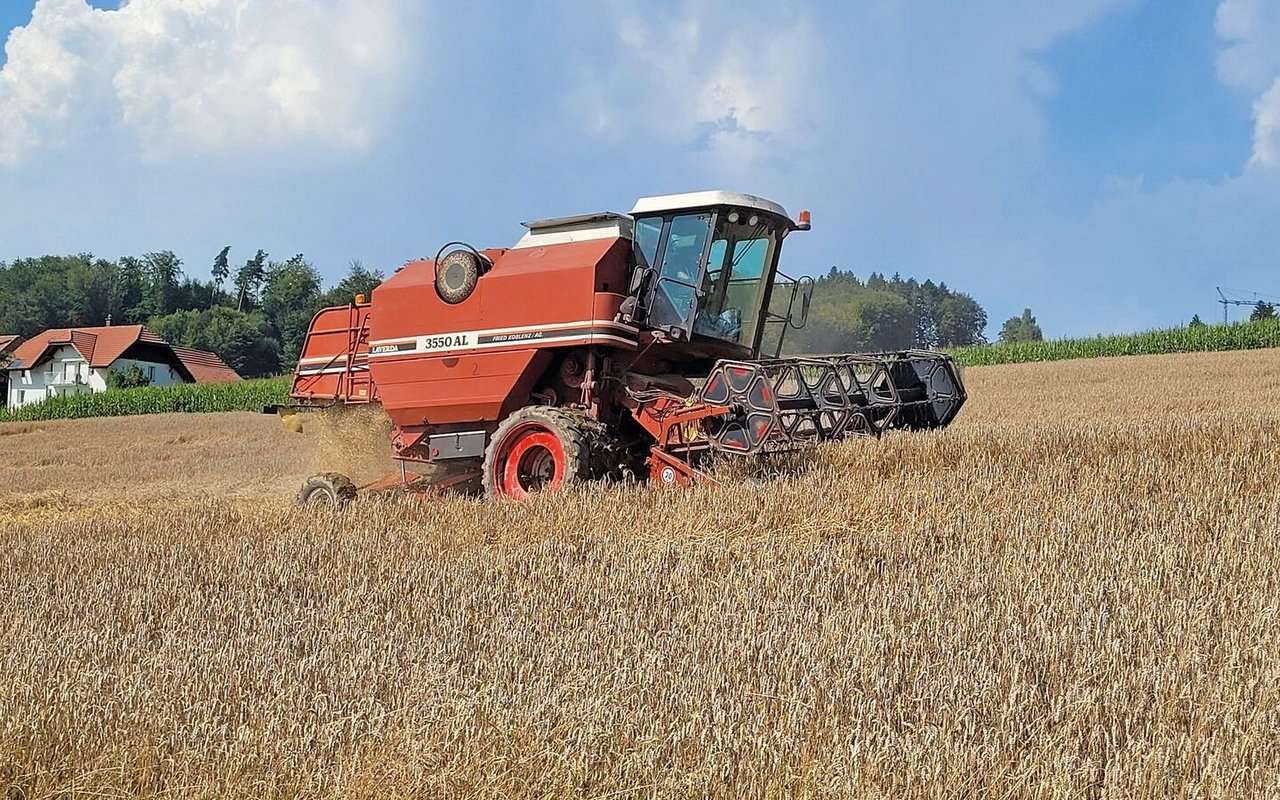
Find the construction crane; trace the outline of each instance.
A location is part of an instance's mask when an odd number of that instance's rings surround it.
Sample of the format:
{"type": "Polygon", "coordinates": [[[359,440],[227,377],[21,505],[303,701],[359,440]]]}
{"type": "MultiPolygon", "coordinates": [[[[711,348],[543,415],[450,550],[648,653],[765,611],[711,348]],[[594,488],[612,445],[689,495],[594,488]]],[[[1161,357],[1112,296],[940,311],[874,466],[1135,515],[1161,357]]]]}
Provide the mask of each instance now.
{"type": "Polygon", "coordinates": [[[1247,306],[1255,309],[1263,305],[1274,305],[1280,302],[1280,297],[1259,294],[1258,292],[1246,292],[1227,288],[1215,287],[1219,297],[1218,301],[1223,307],[1223,323],[1227,324],[1229,320],[1229,306],[1247,306]],[[1240,296],[1251,293],[1253,299],[1244,299],[1240,296]]]}

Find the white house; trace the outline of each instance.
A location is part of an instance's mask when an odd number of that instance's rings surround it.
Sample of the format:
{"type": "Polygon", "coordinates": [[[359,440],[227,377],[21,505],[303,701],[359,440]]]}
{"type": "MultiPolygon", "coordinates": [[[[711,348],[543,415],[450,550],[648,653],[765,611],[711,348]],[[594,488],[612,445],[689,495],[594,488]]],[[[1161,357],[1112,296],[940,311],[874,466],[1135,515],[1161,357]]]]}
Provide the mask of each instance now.
{"type": "Polygon", "coordinates": [[[142,325],[48,330],[13,349],[12,359],[6,367],[8,382],[6,402],[9,409],[40,402],[50,397],[107,391],[109,372],[129,370],[136,365],[152,386],[163,386],[189,382],[218,383],[240,380],[239,376],[212,353],[172,347],[142,325]]]}

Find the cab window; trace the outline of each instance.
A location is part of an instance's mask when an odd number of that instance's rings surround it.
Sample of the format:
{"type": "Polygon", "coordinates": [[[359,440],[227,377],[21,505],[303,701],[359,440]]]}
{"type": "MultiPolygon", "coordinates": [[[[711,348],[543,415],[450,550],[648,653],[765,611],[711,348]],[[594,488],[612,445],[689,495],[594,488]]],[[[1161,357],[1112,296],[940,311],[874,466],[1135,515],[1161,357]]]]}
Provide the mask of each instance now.
{"type": "Polygon", "coordinates": [[[662,217],[651,217],[637,220],[635,224],[635,234],[639,249],[645,260],[645,265],[652,266],[656,264],[657,258],[657,251],[664,221],[662,217]]]}
{"type": "Polygon", "coordinates": [[[660,273],[662,277],[692,284],[698,279],[700,263],[710,231],[711,214],[677,215],[672,220],[663,256],[663,261],[660,273]]]}
{"type": "Polygon", "coordinates": [[[656,327],[678,327],[687,331],[697,305],[702,260],[711,231],[711,213],[677,215],[671,219],[662,251],[662,260],[654,290],[653,301],[650,306],[650,322],[656,327]]]}

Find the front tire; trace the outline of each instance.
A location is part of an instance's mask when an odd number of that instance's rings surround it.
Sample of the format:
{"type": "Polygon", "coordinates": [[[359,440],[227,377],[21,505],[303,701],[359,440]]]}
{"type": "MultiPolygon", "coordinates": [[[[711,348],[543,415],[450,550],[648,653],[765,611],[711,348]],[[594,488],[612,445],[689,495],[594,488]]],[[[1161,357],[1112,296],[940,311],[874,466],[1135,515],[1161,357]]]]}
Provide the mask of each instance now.
{"type": "Polygon", "coordinates": [[[524,500],[534,493],[544,491],[552,492],[596,477],[594,466],[603,428],[583,413],[545,406],[531,406],[516,411],[499,425],[486,449],[483,466],[483,482],[486,495],[524,500]]]}
{"type": "Polygon", "coordinates": [[[323,473],[308,478],[299,492],[296,500],[298,507],[320,509],[342,509],[357,496],[357,489],[350,479],[343,475],[335,473],[323,473]]]}

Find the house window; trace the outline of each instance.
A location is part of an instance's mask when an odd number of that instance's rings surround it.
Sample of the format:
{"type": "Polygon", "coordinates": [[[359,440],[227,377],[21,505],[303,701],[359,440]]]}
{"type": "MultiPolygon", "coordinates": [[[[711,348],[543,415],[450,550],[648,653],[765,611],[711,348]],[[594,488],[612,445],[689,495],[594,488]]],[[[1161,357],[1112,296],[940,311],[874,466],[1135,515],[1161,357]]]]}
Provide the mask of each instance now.
{"type": "Polygon", "coordinates": [[[149,366],[148,369],[149,381],[154,383],[155,377],[155,366],[149,366]]]}
{"type": "Polygon", "coordinates": [[[24,382],[29,382],[31,379],[30,369],[23,369],[22,372],[22,378],[24,382]]]}

